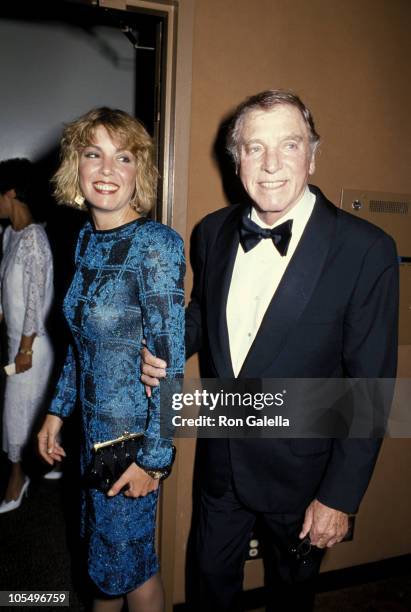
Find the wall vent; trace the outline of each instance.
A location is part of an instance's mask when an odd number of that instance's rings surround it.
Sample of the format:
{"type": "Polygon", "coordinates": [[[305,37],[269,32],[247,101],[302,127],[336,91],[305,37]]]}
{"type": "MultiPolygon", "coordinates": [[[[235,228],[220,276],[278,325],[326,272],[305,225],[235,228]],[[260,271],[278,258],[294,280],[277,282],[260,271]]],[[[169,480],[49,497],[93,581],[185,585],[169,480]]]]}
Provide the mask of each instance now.
{"type": "MultiPolygon", "coordinates": [[[[349,189],[343,188],[341,196],[341,208],[353,215],[368,221],[380,227],[395,240],[402,268],[408,267],[411,280],[411,263],[409,259],[411,255],[411,193],[375,191],[360,189],[349,189]]],[[[410,325],[408,338],[411,344],[411,298],[407,296],[406,305],[410,325]]],[[[411,286],[407,295],[411,296],[411,286]]],[[[404,290],[402,286],[402,294],[404,290]]]]}
{"type": "Polygon", "coordinates": [[[374,200],[369,200],[369,208],[370,212],[377,213],[403,214],[408,214],[409,210],[409,203],[404,201],[374,200]]]}

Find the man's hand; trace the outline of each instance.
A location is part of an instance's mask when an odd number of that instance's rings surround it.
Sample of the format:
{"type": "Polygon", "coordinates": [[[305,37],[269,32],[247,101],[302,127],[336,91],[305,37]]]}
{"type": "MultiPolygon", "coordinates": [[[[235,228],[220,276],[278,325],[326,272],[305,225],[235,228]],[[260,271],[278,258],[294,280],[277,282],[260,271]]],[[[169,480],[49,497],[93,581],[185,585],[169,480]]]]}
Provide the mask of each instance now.
{"type": "Polygon", "coordinates": [[[16,375],[24,372],[28,370],[32,367],[32,355],[22,354],[23,353],[18,353],[15,358],[16,375]]]}
{"type": "Polygon", "coordinates": [[[110,497],[117,495],[123,487],[128,485],[128,489],[123,494],[127,497],[135,498],[145,496],[149,493],[156,490],[159,485],[159,480],[155,480],[136,464],[132,463],[129,467],[113,485],[107,494],[110,497]]]}
{"type": "Polygon", "coordinates": [[[320,548],[330,548],[335,544],[342,541],[347,532],[349,527],[347,514],[329,507],[314,499],[306,510],[303,526],[299,536],[300,540],[309,535],[312,544],[320,548]]]}
{"type": "Polygon", "coordinates": [[[63,448],[57,440],[57,436],[63,424],[63,420],[57,415],[47,415],[42,427],[38,434],[38,450],[40,455],[48,464],[53,465],[54,461],[61,462],[62,458],[66,456],[66,454],[63,448]]]}
{"type": "Polygon", "coordinates": [[[167,364],[165,361],[154,356],[145,346],[141,351],[141,372],[142,370],[141,380],[145,385],[147,396],[151,398],[151,387],[155,387],[159,385],[161,379],[166,377],[166,370],[167,364]]]}

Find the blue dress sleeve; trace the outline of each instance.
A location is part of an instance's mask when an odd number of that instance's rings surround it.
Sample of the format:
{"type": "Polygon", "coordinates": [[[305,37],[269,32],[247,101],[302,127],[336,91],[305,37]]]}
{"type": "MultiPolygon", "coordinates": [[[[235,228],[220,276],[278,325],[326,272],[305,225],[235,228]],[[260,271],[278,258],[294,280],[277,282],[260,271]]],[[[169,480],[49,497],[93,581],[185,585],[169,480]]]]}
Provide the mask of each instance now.
{"type": "MultiPolygon", "coordinates": [[[[70,416],[74,409],[76,404],[77,394],[77,381],[76,358],[73,345],[69,344],[66,355],[64,364],[57,385],[56,392],[49,408],[48,413],[64,418],[70,416]]],[[[85,248],[87,244],[90,224],[89,223],[80,231],[76,246],[75,255],[75,264],[78,267],[85,248]]],[[[74,283],[79,272],[77,270],[73,281],[74,283]]]]}
{"type": "Polygon", "coordinates": [[[57,386],[56,392],[47,414],[52,414],[64,418],[70,416],[75,407],[77,394],[76,361],[73,346],[70,344],[68,348],[64,364],[57,386]]]}
{"type": "Polygon", "coordinates": [[[152,395],[149,401],[147,424],[142,446],[137,455],[138,464],[148,469],[161,468],[170,465],[172,456],[172,442],[168,420],[169,413],[168,398],[173,381],[183,378],[185,359],[185,348],[184,337],[185,333],[184,288],[185,262],[183,241],[178,234],[164,226],[156,226],[161,228],[156,236],[152,236],[142,257],[141,271],[139,281],[140,300],[143,323],[143,333],[150,351],[167,362],[167,383],[152,389],[152,395]],[[162,401],[160,411],[160,396],[162,401]]]}

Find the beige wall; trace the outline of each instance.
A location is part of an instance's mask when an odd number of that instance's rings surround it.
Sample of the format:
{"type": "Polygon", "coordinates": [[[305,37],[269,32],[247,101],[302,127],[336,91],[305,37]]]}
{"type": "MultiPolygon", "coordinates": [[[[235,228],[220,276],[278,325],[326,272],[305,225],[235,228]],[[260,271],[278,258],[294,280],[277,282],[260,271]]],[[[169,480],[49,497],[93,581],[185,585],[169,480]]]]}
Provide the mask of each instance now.
{"type": "MultiPolygon", "coordinates": [[[[406,193],[411,192],[411,124],[409,118],[411,103],[411,81],[409,77],[411,2],[403,0],[196,0],[194,22],[193,85],[187,226],[187,245],[193,227],[206,213],[226,205],[221,183],[211,152],[218,125],[225,114],[246,96],[267,88],[290,88],[296,91],[311,108],[323,140],[313,181],[337,204],[343,187],[406,193]]],[[[409,476],[411,469],[411,447],[408,441],[387,441],[379,462],[377,472],[363,505],[355,543],[342,545],[330,554],[325,564],[325,570],[411,552],[411,537],[407,520],[411,513],[411,500],[403,495],[409,490],[409,476]]],[[[190,509],[190,483],[193,449],[192,441],[184,441],[180,449],[179,472],[179,498],[177,512],[177,543],[175,573],[175,601],[184,601],[183,567],[190,509]]],[[[188,375],[197,373],[196,363],[193,359],[188,367],[188,375]]],[[[402,371],[410,376],[410,364],[402,361],[402,371]]],[[[257,585],[250,577],[249,586],[257,585]]]]}
{"type": "Polygon", "coordinates": [[[207,212],[225,205],[219,176],[213,165],[210,152],[217,127],[223,115],[246,96],[266,88],[278,87],[294,89],[312,109],[323,141],[314,179],[330,199],[338,203],[341,187],[347,186],[406,193],[410,191],[411,125],[409,118],[411,104],[411,81],[409,77],[411,3],[407,0],[222,0],[196,0],[194,39],[191,151],[188,222],[190,227],[207,212]]]}

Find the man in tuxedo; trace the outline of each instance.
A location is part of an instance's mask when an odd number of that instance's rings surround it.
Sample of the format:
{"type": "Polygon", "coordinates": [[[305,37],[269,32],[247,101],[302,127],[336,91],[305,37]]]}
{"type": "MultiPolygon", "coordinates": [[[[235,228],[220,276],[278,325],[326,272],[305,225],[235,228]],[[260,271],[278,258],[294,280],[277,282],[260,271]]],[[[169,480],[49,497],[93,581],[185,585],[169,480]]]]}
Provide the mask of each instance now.
{"type": "MultiPolygon", "coordinates": [[[[397,355],[398,267],[394,241],[380,229],[341,210],[329,202],[318,188],[307,185],[314,168],[319,139],[310,111],[294,93],[271,89],[247,99],[236,109],[228,135],[228,149],[247,195],[247,202],[210,213],[197,227],[194,287],[186,315],[187,356],[202,350],[205,377],[228,378],[394,378],[397,355]]],[[[271,592],[269,610],[312,610],[313,598],[312,578],[318,573],[323,551],[341,541],[348,530],[348,515],[356,512],[370,480],[380,446],[380,439],[199,439],[202,457],[201,506],[198,534],[199,562],[205,585],[205,610],[235,610],[241,588],[249,537],[258,516],[265,526],[266,582],[271,592]],[[293,554],[300,540],[305,547],[293,554]],[[306,558],[298,560],[311,546],[306,558]]],[[[154,385],[166,374],[165,363],[143,350],[143,383],[154,385]]]]}

